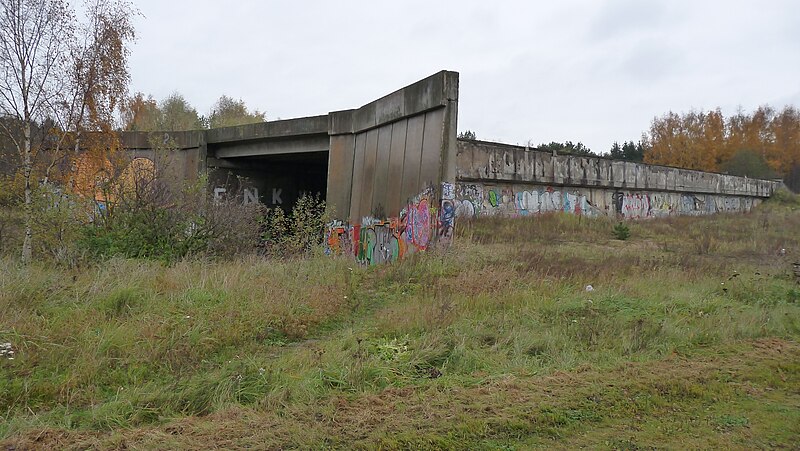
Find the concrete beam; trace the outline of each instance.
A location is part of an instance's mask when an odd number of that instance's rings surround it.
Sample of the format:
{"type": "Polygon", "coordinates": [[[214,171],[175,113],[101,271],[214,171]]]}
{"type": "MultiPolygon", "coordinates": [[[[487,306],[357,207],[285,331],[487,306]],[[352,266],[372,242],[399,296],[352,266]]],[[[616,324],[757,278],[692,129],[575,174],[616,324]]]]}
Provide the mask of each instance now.
{"type": "Polygon", "coordinates": [[[311,152],[328,151],[330,147],[330,140],[328,134],[322,135],[295,136],[291,138],[239,142],[213,145],[209,145],[208,153],[218,159],[236,158],[267,155],[301,153],[311,152]]]}
{"type": "Polygon", "coordinates": [[[200,147],[205,130],[197,130],[193,131],[165,131],[143,132],[123,132],[119,134],[123,149],[152,149],[154,144],[167,147],[173,146],[179,149],[187,149],[200,147]]]}
{"type": "Polygon", "coordinates": [[[209,144],[237,141],[243,141],[306,135],[327,134],[328,128],[328,115],[322,115],[308,117],[274,121],[213,129],[206,131],[206,139],[209,144]]]}

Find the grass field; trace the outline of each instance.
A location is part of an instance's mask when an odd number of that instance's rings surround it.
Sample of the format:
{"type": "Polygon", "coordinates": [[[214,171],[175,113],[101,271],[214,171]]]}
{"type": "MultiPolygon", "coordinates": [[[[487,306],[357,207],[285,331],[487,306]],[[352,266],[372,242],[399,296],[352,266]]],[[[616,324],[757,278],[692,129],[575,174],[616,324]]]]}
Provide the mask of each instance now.
{"type": "Polygon", "coordinates": [[[323,257],[284,262],[249,259],[232,262],[188,261],[169,266],[147,261],[111,260],[97,266],[67,270],[45,265],[22,267],[12,260],[0,260],[0,343],[12,343],[13,360],[0,355],[0,443],[3,449],[121,448],[132,449],[219,448],[515,449],[544,448],[800,448],[800,288],[791,272],[791,263],[800,259],[800,204],[786,198],[745,215],[649,220],[630,224],[631,238],[615,241],[609,220],[557,215],[515,220],[487,218],[461,225],[453,247],[446,253],[430,252],[393,265],[361,268],[349,260],[323,257]]]}

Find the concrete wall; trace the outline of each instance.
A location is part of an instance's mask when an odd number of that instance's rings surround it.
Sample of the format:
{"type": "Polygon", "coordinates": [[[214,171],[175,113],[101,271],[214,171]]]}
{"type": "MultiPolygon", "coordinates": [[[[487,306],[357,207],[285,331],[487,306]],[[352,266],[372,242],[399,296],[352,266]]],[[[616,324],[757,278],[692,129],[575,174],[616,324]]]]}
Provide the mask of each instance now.
{"type": "Polygon", "coordinates": [[[161,171],[165,170],[169,172],[169,177],[179,180],[193,181],[197,180],[199,175],[206,171],[206,156],[205,131],[182,131],[180,132],[127,132],[121,133],[120,137],[123,148],[130,152],[134,158],[139,157],[148,158],[159,166],[157,169],[161,171]],[[171,150],[162,152],[157,159],[153,147],[161,147],[171,150]]]}
{"type": "Polygon", "coordinates": [[[581,157],[565,155],[554,156],[550,153],[526,149],[522,147],[476,141],[458,140],[455,213],[459,217],[490,215],[520,216],[550,211],[561,211],[589,215],[617,215],[627,218],[639,218],[686,214],[705,214],[723,212],[747,211],[771,194],[780,184],[775,182],[690,170],[612,160],[595,157],[581,157]]]}
{"type": "Polygon", "coordinates": [[[454,218],[453,183],[455,179],[456,129],[458,101],[458,73],[443,71],[357,109],[331,113],[329,126],[330,140],[327,199],[337,218],[328,228],[326,239],[328,253],[353,254],[361,263],[372,264],[395,260],[407,254],[426,249],[436,241],[445,241],[451,238],[454,218]]]}
{"type": "Polygon", "coordinates": [[[442,182],[453,182],[455,177],[456,127],[458,92],[458,73],[443,71],[354,110],[334,112],[329,115],[330,148],[327,197],[329,205],[334,206],[338,218],[355,223],[366,217],[386,218],[398,216],[401,210],[408,202],[427,188],[440,186],[442,182]]]}

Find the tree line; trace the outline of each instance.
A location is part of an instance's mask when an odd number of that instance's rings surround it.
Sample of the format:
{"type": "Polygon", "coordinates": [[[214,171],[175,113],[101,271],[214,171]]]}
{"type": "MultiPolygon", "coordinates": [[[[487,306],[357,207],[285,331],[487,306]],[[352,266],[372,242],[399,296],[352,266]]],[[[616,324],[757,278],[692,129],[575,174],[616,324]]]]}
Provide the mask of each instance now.
{"type": "Polygon", "coordinates": [[[788,105],[779,111],[765,104],[749,114],[740,110],[735,114],[726,118],[719,109],[707,112],[695,111],[679,114],[671,112],[653,119],[650,128],[642,137],[647,146],[644,159],[646,163],[667,165],[714,172],[723,172],[762,178],[785,178],[788,184],[793,181],[793,175],[800,171],[800,110],[788,105]]]}
{"type": "Polygon", "coordinates": [[[250,111],[243,100],[237,100],[226,95],[222,95],[213,105],[208,115],[201,115],[180,93],[175,92],[158,103],[151,95],[145,96],[142,92],[137,92],[123,103],[120,108],[121,126],[122,131],[182,131],[224,127],[242,125],[266,121],[266,113],[256,110],[250,111]]]}

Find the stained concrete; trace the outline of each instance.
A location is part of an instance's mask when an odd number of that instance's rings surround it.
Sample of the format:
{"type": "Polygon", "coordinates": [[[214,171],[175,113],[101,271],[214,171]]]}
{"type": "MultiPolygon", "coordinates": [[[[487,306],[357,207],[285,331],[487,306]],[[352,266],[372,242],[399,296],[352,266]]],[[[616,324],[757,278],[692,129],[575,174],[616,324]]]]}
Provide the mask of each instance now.
{"type": "Polygon", "coordinates": [[[180,132],[122,133],[123,146],[140,156],[152,156],[154,147],[172,147],[170,157],[177,177],[191,180],[207,170],[214,189],[228,187],[228,192],[257,191],[259,199],[267,204],[288,207],[302,192],[318,192],[333,207],[337,220],[357,225],[367,218],[394,218],[423,191],[434,211],[441,204],[440,192],[453,190],[461,211],[525,213],[578,202],[589,212],[624,215],[623,202],[630,216],[636,216],[644,195],[654,214],[689,214],[747,209],[770,196],[779,184],[771,181],[591,157],[555,155],[506,144],[457,139],[459,73],[444,70],[359,107],[316,116],[207,130],[180,132]]]}

